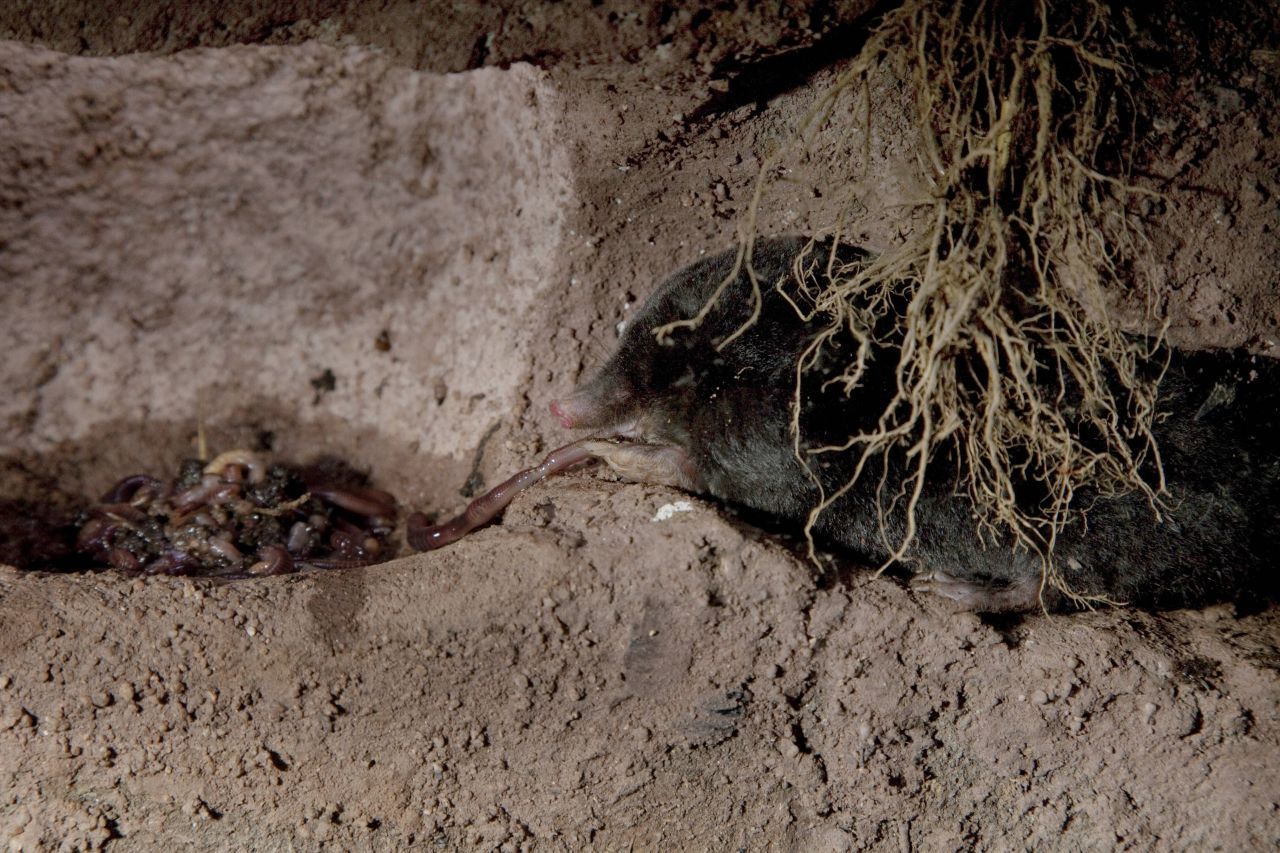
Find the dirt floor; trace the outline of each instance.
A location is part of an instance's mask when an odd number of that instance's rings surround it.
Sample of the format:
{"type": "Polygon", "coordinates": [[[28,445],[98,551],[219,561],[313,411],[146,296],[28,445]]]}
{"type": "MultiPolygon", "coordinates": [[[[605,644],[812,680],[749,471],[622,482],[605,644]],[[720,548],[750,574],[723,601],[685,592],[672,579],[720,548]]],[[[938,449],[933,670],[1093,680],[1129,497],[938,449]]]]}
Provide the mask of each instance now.
{"type": "MultiPolygon", "coordinates": [[[[583,471],[535,486],[497,524],[450,548],[372,567],[240,582],[32,572],[0,565],[0,837],[14,849],[396,849],[410,844],[487,849],[1275,849],[1280,842],[1280,607],[982,619],[835,557],[815,569],[792,541],[690,495],[583,471]]],[[[352,460],[410,507],[445,514],[566,438],[546,406],[607,355],[629,310],[671,270],[731,244],[764,152],[787,136],[864,36],[868,3],[632,5],[620,3],[315,3],[131,4],[127,15],[84,3],[15,3],[0,14],[0,434],[0,531],[98,494],[128,472],[169,470],[192,449],[198,421],[215,447],[249,446],[294,461],[331,453],[352,460]]],[[[1173,341],[1280,355],[1280,67],[1275,8],[1227,3],[1213,28],[1188,13],[1149,11],[1153,117],[1139,178],[1159,191],[1134,281],[1168,284],[1173,341]]],[[[764,233],[804,233],[828,221],[848,200],[823,192],[838,174],[854,188],[851,234],[870,249],[887,247],[913,226],[915,141],[906,85],[885,71],[873,86],[873,142],[866,151],[851,136],[862,114],[840,111],[818,156],[794,162],[759,224],[764,233]]]]}

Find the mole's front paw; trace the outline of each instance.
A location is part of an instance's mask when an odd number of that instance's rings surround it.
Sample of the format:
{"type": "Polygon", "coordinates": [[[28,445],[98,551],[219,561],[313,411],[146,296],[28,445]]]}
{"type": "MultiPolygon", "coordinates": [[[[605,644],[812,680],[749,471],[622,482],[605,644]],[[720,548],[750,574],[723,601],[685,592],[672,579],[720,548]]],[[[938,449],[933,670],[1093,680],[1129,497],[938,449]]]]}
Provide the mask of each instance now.
{"type": "Polygon", "coordinates": [[[705,485],[685,450],[680,447],[617,439],[586,440],[583,445],[591,454],[607,463],[611,469],[626,479],[636,482],[671,486],[693,492],[705,491],[705,485]]]}
{"type": "Polygon", "coordinates": [[[913,591],[934,593],[958,602],[968,609],[980,612],[1010,612],[1034,609],[1039,603],[1040,581],[1039,575],[1031,575],[1008,584],[961,579],[941,571],[934,570],[922,572],[912,577],[910,584],[913,591]]]}

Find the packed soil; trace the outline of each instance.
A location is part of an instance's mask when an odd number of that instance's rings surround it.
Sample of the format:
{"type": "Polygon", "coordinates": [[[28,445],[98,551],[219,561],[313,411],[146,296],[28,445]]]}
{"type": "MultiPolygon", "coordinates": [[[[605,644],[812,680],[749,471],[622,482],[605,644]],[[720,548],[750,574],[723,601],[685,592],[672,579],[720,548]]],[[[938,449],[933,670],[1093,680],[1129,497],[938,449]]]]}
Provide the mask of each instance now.
{"type": "MultiPolygon", "coordinates": [[[[396,849],[409,844],[490,849],[1274,849],[1280,842],[1280,608],[1265,604],[1152,614],[1124,609],[983,619],[834,554],[813,566],[787,531],[761,530],[713,502],[585,469],[536,485],[495,524],[449,548],[366,568],[237,581],[0,569],[0,839],[15,849],[396,849]]],[[[193,451],[198,425],[214,448],[246,447],[280,460],[348,459],[408,507],[443,516],[567,438],[546,407],[607,355],[629,310],[672,270],[732,244],[763,155],[794,129],[865,35],[870,3],[711,4],[527,3],[156,3],[107,12],[92,2],[11,3],[0,18],[0,530],[12,536],[140,471],[171,470],[193,451]]],[[[1137,178],[1158,191],[1133,281],[1169,288],[1170,337],[1180,346],[1231,346],[1280,355],[1280,22],[1270,4],[1221,3],[1209,24],[1194,9],[1135,13],[1151,95],[1137,178]]],[[[786,188],[760,214],[762,233],[808,233],[847,208],[853,240],[883,250],[914,226],[916,141],[906,84],[885,71],[871,88],[872,142],[861,146],[862,112],[837,112],[831,144],[788,165],[786,188]]]]}

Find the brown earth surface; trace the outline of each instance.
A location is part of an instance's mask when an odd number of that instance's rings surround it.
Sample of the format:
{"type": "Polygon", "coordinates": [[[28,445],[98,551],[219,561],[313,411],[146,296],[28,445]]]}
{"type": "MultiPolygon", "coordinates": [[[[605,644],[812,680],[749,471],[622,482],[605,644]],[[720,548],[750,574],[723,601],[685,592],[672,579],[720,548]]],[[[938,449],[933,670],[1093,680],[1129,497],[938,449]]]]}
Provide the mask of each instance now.
{"type": "MultiPolygon", "coordinates": [[[[1280,842],[1280,608],[980,619],[837,557],[813,568],[786,536],[760,531],[710,502],[585,470],[535,486],[494,525],[450,548],[373,567],[241,582],[0,570],[0,839],[15,849],[396,849],[410,844],[489,849],[1274,849],[1280,842]]],[[[445,514],[464,505],[463,484],[494,483],[565,439],[546,406],[607,354],[628,311],[669,271],[731,244],[764,153],[796,126],[858,42],[867,4],[791,3],[783,15],[744,4],[503,3],[467,4],[244,3],[220,6],[140,2],[123,13],[107,4],[15,3],[0,13],[0,370],[0,523],[75,504],[130,472],[173,470],[203,422],[214,447],[253,446],[296,461],[331,453],[353,461],[408,506],[445,514]]],[[[1159,44],[1187,73],[1159,75],[1140,178],[1161,191],[1134,280],[1168,285],[1174,342],[1280,351],[1280,152],[1275,93],[1280,86],[1274,10],[1228,3],[1211,35],[1159,44]]],[[[915,150],[907,87],[886,72],[873,85],[873,137],[864,162],[859,113],[842,111],[814,157],[797,159],[759,223],[765,233],[811,232],[846,204],[832,185],[852,186],[851,235],[876,250],[910,230],[915,150]]],[[[1198,21],[1168,16],[1170,33],[1195,33],[1198,21]]]]}

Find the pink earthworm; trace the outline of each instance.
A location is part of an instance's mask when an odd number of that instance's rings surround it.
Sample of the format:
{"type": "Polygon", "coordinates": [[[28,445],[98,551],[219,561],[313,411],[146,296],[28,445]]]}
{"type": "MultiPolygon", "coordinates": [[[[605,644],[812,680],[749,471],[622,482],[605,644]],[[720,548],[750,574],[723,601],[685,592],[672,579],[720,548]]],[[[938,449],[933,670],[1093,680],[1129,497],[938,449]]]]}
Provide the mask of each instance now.
{"type": "Polygon", "coordinates": [[[381,543],[377,537],[369,534],[371,533],[338,517],[335,521],[335,529],[330,533],[329,542],[338,560],[351,560],[373,562],[381,552],[381,543]]]}
{"type": "Polygon", "coordinates": [[[247,573],[251,576],[266,576],[289,573],[295,570],[295,564],[293,558],[285,548],[279,545],[268,545],[261,548],[258,552],[258,560],[247,569],[247,573]]]}
{"type": "Polygon", "coordinates": [[[173,575],[186,574],[200,569],[201,565],[198,559],[183,550],[170,549],[144,567],[143,571],[148,574],[156,574],[173,575]]]}
{"type": "Polygon", "coordinates": [[[243,555],[231,540],[229,534],[225,533],[221,536],[210,537],[207,542],[207,547],[210,552],[220,557],[224,560],[233,565],[239,564],[243,559],[243,555]]]}
{"type": "Polygon", "coordinates": [[[328,539],[330,547],[340,557],[346,559],[358,559],[362,557],[359,544],[363,537],[361,533],[340,529],[336,529],[330,532],[328,539]]]}
{"type": "Polygon", "coordinates": [[[175,510],[179,513],[186,513],[201,505],[209,502],[219,493],[230,485],[223,482],[219,475],[204,474],[199,483],[172,496],[171,502],[175,510]]]}
{"type": "Polygon", "coordinates": [[[130,502],[138,491],[145,486],[154,488],[162,485],[156,478],[143,474],[139,474],[124,478],[117,483],[100,499],[100,503],[109,504],[118,504],[130,502]]]}
{"type": "Polygon", "coordinates": [[[520,492],[544,478],[596,457],[583,446],[588,442],[598,440],[598,436],[592,436],[552,450],[539,465],[521,471],[470,503],[461,514],[444,523],[431,525],[423,513],[412,513],[406,521],[407,543],[416,550],[433,550],[452,543],[495,518],[520,492]]]}
{"type": "Polygon", "coordinates": [[[320,487],[309,489],[312,495],[340,508],[367,518],[390,517],[395,516],[396,502],[394,496],[385,491],[368,487],[353,486],[345,488],[327,487],[320,487]]]}
{"type": "Polygon", "coordinates": [[[95,517],[89,519],[79,531],[77,539],[77,547],[81,550],[96,553],[102,553],[109,549],[115,534],[118,529],[118,525],[100,517],[95,517]]]}
{"type": "Polygon", "coordinates": [[[121,547],[111,547],[107,553],[107,562],[114,568],[119,570],[132,572],[140,569],[141,565],[139,561],[135,555],[126,549],[121,547]]]}
{"type": "Polygon", "coordinates": [[[128,503],[120,503],[116,504],[104,504],[94,507],[91,511],[96,515],[121,523],[126,526],[143,524],[147,519],[147,514],[140,509],[128,503]]]}
{"type": "Polygon", "coordinates": [[[256,484],[263,482],[266,477],[266,465],[258,455],[250,451],[242,449],[234,449],[220,454],[203,468],[204,474],[212,474],[221,478],[228,466],[240,466],[247,470],[249,482],[256,484]]]}

